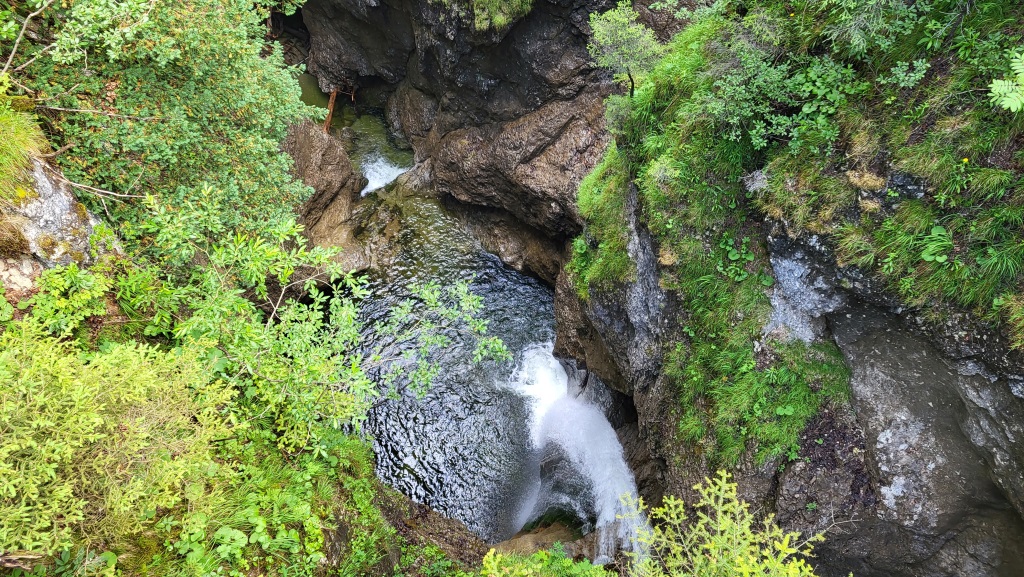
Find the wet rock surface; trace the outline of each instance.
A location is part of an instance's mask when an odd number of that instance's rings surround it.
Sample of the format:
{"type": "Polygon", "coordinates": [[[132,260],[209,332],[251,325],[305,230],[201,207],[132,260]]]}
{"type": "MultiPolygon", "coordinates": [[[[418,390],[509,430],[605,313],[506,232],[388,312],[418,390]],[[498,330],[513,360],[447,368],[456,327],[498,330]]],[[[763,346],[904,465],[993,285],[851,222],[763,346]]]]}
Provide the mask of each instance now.
{"type": "Polygon", "coordinates": [[[367,180],[355,170],[342,141],[324,132],[322,127],[309,120],[291,127],[281,149],[294,160],[293,174],[315,191],[301,209],[307,236],[315,245],[327,247],[338,247],[342,249],[340,257],[347,269],[354,270],[366,268],[369,260],[362,245],[354,238],[359,224],[353,217],[361,189],[366,185],[367,180]]]}
{"type": "Polygon", "coordinates": [[[527,224],[557,238],[567,238],[581,231],[581,221],[575,207],[576,190],[580,181],[599,160],[609,139],[603,132],[603,102],[600,94],[587,94],[575,100],[553,102],[512,122],[457,130],[442,138],[434,152],[434,175],[438,190],[464,202],[502,208],[527,224]]]}
{"type": "Polygon", "coordinates": [[[409,0],[312,0],[303,7],[303,19],[310,35],[309,69],[325,91],[357,84],[369,86],[383,81],[387,88],[386,115],[390,129],[411,142],[417,162],[432,162],[430,173],[439,192],[471,204],[503,209],[525,224],[560,242],[580,231],[581,223],[575,208],[575,193],[578,183],[599,159],[608,140],[604,127],[602,99],[611,89],[607,76],[593,69],[586,49],[589,13],[611,4],[602,0],[575,0],[565,3],[538,1],[528,15],[498,30],[476,30],[472,21],[472,9],[462,5],[409,0]]]}
{"type": "MultiPolygon", "coordinates": [[[[900,325],[896,318],[869,307],[857,307],[832,316],[833,334],[851,369],[851,402],[864,435],[865,461],[871,474],[875,506],[862,516],[850,515],[855,524],[858,517],[866,521],[853,535],[862,551],[849,560],[862,567],[861,574],[941,575],[948,571],[966,575],[1016,575],[1024,571],[1021,545],[1024,526],[992,479],[992,472],[967,434],[970,418],[962,397],[964,389],[979,386],[978,376],[963,376],[932,346],[900,325]],[[965,551],[986,550],[982,558],[965,551]]],[[[842,546],[841,537],[828,547],[842,546]]]]}
{"type": "Polygon", "coordinates": [[[565,257],[561,244],[551,241],[548,236],[523,223],[510,214],[500,209],[491,209],[454,202],[449,202],[445,205],[465,225],[472,235],[480,241],[484,249],[496,255],[508,266],[516,270],[539,278],[549,285],[554,285],[564,263],[565,257]]]}
{"type": "MultiPolygon", "coordinates": [[[[768,224],[771,262],[777,279],[771,299],[775,309],[764,330],[771,339],[837,343],[852,373],[850,404],[826,408],[803,432],[797,459],[757,465],[747,457],[733,471],[743,497],[757,509],[775,512],[783,527],[807,533],[827,530],[827,541],[817,547],[816,565],[820,575],[937,576],[968,575],[1005,576],[1024,574],[1024,526],[1020,514],[1021,479],[1022,403],[1014,353],[997,345],[999,337],[972,324],[958,324],[959,316],[925,330],[917,313],[900,307],[876,282],[853,269],[838,268],[827,244],[816,238],[792,238],[768,224]]],[[[600,366],[600,354],[609,355],[632,396],[639,417],[637,435],[648,451],[630,460],[635,470],[656,469],[654,474],[636,476],[644,499],[656,499],[661,492],[689,497],[689,487],[707,472],[709,464],[674,440],[674,396],[665,376],[658,373],[656,357],[641,355],[636,320],[656,318],[631,301],[628,289],[602,296],[613,303],[571,305],[573,293],[556,285],[556,308],[577,330],[558,329],[565,349],[600,366]],[[656,484],[643,484],[644,477],[658,479],[656,484]]],[[[650,351],[668,341],[668,331],[656,322],[649,334],[650,351]]],[[[667,296],[662,296],[661,316],[679,315],[667,296]]]]}

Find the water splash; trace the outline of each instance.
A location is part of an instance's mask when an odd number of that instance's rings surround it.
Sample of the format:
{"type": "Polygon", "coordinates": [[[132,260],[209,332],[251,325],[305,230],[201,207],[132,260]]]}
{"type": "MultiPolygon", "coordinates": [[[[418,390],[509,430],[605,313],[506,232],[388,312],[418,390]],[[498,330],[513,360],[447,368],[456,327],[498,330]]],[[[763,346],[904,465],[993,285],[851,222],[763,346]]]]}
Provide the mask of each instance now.
{"type": "Polygon", "coordinates": [[[624,460],[622,448],[615,432],[602,412],[596,406],[580,401],[569,394],[570,379],[561,363],[553,356],[551,343],[529,347],[524,353],[522,363],[513,380],[513,387],[532,400],[530,432],[535,449],[540,454],[550,453],[553,448],[572,464],[573,471],[554,471],[553,476],[577,473],[585,479],[588,491],[565,491],[564,487],[572,485],[572,479],[542,478],[540,467],[520,509],[518,520],[524,525],[553,508],[569,509],[582,519],[589,518],[588,511],[596,518],[592,528],[598,532],[597,549],[593,555],[595,563],[608,563],[619,550],[638,551],[637,534],[647,523],[634,506],[637,490],[632,473],[624,460]]]}
{"type": "Polygon", "coordinates": [[[409,170],[410,166],[395,164],[379,151],[374,151],[363,157],[360,163],[360,169],[369,182],[360,193],[363,196],[382,188],[396,180],[402,174],[409,170]]]}

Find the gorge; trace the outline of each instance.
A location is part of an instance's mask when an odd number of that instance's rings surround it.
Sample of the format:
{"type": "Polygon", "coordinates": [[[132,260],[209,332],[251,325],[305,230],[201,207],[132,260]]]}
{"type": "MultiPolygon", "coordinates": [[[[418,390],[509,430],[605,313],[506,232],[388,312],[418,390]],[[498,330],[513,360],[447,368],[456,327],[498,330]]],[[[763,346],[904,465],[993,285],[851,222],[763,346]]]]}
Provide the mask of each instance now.
{"type": "MultiPolygon", "coordinates": [[[[691,486],[712,471],[708,459],[677,441],[673,386],[663,369],[665,348],[682,337],[686,308],[659,277],[667,259],[646,229],[635,190],[627,199],[628,251],[636,270],[633,280],[581,302],[563,267],[569,256],[568,241],[583,229],[574,193],[611,140],[604,124],[602,99],[615,89],[607,74],[591,67],[586,51],[589,28],[584,15],[610,7],[591,3],[540,2],[523,18],[498,29],[477,30],[458,7],[417,1],[373,2],[315,0],[304,5],[301,16],[309,37],[308,67],[325,91],[354,84],[366,87],[364,105],[382,106],[391,132],[411,145],[417,162],[405,182],[421,194],[441,199],[465,219],[480,241],[506,263],[554,286],[555,354],[581,363],[635,406],[637,421],[618,428],[642,497],[656,504],[664,494],[688,495],[691,486]]],[[[816,565],[821,575],[1016,575],[1024,566],[1020,510],[1022,451],[1020,438],[1022,359],[999,334],[960,315],[938,326],[906,307],[864,273],[839,263],[828,241],[769,217],[754,228],[767,250],[776,286],[768,290],[772,310],[754,350],[775,340],[836,344],[850,373],[850,398],[810,420],[795,454],[758,463],[749,453],[735,471],[744,498],[777,516],[785,526],[806,532],[829,528],[816,565]]],[[[890,197],[918,195],[915,180],[893,169],[883,184],[890,197]]],[[[642,17],[664,37],[675,31],[675,21],[639,5],[642,17]]],[[[747,187],[755,192],[760,177],[752,174],[747,187]]]]}
{"type": "Polygon", "coordinates": [[[796,577],[1019,577],[1024,572],[1024,6],[1012,0],[278,0],[256,3],[227,0],[32,0],[0,3],[0,570],[21,576],[274,577],[657,577],[757,575],[796,577]]]}

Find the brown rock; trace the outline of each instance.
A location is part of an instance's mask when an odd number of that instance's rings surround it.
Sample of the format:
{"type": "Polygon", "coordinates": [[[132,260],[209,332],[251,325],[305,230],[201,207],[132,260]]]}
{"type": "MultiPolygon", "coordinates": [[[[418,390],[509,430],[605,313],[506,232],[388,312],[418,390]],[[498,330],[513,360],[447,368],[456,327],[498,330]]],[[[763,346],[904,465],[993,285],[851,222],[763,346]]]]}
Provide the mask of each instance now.
{"type": "Polygon", "coordinates": [[[522,221],[554,238],[564,238],[577,234],[581,228],[581,221],[575,205],[578,184],[598,161],[608,141],[604,126],[602,96],[592,91],[574,100],[552,102],[531,113],[507,123],[456,130],[443,137],[434,151],[433,173],[438,191],[451,195],[462,202],[504,209],[522,221]]]}
{"type": "Polygon", "coordinates": [[[556,543],[569,544],[576,540],[577,536],[572,529],[560,523],[554,523],[549,526],[536,528],[527,532],[521,532],[509,539],[494,545],[494,549],[500,552],[528,555],[540,550],[549,549],[556,543]]]}
{"type": "Polygon", "coordinates": [[[324,247],[340,247],[344,251],[338,256],[346,268],[354,270],[366,268],[366,256],[362,245],[355,238],[356,223],[353,214],[360,197],[359,193],[366,183],[366,179],[355,171],[341,141],[323,132],[322,128],[311,121],[305,121],[290,128],[282,147],[294,160],[293,174],[314,189],[314,194],[303,206],[300,211],[305,224],[307,237],[316,245],[324,247]]]}
{"type": "Polygon", "coordinates": [[[429,146],[425,145],[424,141],[428,136],[435,121],[438,105],[437,101],[427,94],[415,88],[408,82],[403,82],[387,101],[386,111],[389,128],[393,133],[402,134],[407,138],[417,154],[416,161],[422,161],[429,146]]]}

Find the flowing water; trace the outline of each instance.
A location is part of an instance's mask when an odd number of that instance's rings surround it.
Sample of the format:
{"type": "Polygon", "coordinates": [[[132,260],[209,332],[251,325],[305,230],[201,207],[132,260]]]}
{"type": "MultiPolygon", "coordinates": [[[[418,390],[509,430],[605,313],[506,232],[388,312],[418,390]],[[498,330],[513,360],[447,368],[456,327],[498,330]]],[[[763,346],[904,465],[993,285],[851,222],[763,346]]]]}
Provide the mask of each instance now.
{"type": "MultiPolygon", "coordinates": [[[[411,151],[401,149],[389,135],[386,125],[381,117],[375,114],[365,112],[353,105],[346,95],[339,95],[336,99],[335,109],[331,125],[331,134],[339,138],[345,145],[350,158],[355,166],[367,179],[368,183],[360,193],[364,196],[385,187],[414,165],[414,156],[411,151]]],[[[299,77],[299,83],[302,90],[302,99],[306,104],[323,108],[328,108],[329,96],[321,91],[314,76],[302,73],[299,77]]]]}
{"type": "Polygon", "coordinates": [[[551,354],[555,328],[552,289],[507,267],[485,251],[435,201],[384,191],[381,195],[389,209],[400,214],[398,263],[377,279],[374,295],[365,308],[366,319],[371,323],[408,295],[402,288],[410,283],[468,281],[473,292],[482,297],[490,334],[501,336],[515,360],[508,362],[472,362],[473,344],[455,332],[456,344],[439,353],[443,370],[422,399],[407,391],[373,409],[367,423],[378,457],[378,476],[388,484],[448,516],[457,518],[490,543],[507,539],[529,523],[551,513],[574,518],[582,531],[600,530],[596,557],[604,561],[620,548],[631,548],[638,520],[617,521],[616,517],[629,513],[620,498],[637,492],[615,433],[599,407],[582,399],[580,382],[551,354]]]}

